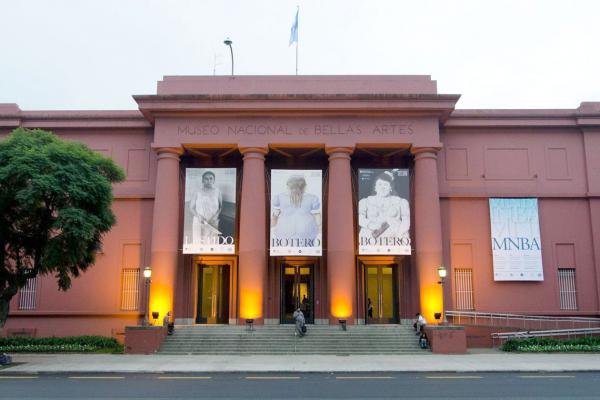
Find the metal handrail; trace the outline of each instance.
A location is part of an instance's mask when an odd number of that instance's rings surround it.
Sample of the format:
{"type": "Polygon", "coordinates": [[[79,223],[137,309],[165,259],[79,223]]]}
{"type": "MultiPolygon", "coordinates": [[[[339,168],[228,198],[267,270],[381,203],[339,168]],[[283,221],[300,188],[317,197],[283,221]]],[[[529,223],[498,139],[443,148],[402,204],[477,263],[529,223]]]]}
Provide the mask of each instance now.
{"type": "Polygon", "coordinates": [[[594,317],[574,317],[550,316],[530,315],[506,313],[496,313],[473,311],[447,311],[447,315],[452,317],[454,323],[461,324],[465,318],[477,326],[479,318],[479,324],[488,323],[484,325],[495,327],[512,327],[521,328],[525,330],[536,328],[541,330],[550,328],[559,329],[574,328],[583,326],[589,328],[600,327],[600,318],[594,317]]]}
{"type": "Polygon", "coordinates": [[[495,319],[516,319],[535,320],[556,321],[579,322],[596,322],[600,323],[600,318],[596,317],[572,317],[550,316],[528,315],[522,314],[500,313],[491,313],[472,311],[446,311],[447,316],[458,317],[469,317],[495,319]]]}
{"type": "Polygon", "coordinates": [[[526,338],[531,337],[557,336],[574,335],[600,333],[600,328],[577,328],[575,329],[547,330],[533,331],[526,331],[506,332],[492,333],[491,335],[493,339],[526,338]]]}

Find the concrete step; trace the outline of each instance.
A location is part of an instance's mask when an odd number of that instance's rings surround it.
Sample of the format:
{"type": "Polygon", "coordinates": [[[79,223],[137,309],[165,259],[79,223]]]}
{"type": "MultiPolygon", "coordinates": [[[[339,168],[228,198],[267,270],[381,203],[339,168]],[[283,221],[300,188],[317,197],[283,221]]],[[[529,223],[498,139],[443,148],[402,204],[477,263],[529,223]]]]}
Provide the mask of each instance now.
{"type": "Polygon", "coordinates": [[[213,326],[204,325],[186,326],[178,325],[175,329],[175,333],[167,338],[161,347],[159,354],[221,354],[225,355],[272,354],[419,354],[418,341],[411,325],[349,326],[345,332],[339,326],[319,325],[308,325],[308,334],[303,338],[294,337],[294,325],[277,325],[255,326],[251,331],[244,326],[237,325],[229,326],[225,325],[213,326]]]}

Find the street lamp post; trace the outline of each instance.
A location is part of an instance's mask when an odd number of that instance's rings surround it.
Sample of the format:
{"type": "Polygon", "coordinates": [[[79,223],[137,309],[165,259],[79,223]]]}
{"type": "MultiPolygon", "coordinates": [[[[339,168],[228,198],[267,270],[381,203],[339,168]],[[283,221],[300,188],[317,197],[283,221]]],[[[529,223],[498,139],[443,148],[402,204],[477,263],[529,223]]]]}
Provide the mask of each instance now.
{"type": "Polygon", "coordinates": [[[444,304],[444,287],[445,279],[447,275],[447,271],[445,267],[442,265],[440,266],[439,266],[437,270],[440,280],[438,283],[441,285],[442,293],[442,313],[443,315],[442,324],[447,325],[448,321],[447,320],[444,304]]]}
{"type": "Polygon", "coordinates": [[[224,42],[224,44],[228,46],[230,48],[231,58],[231,76],[234,76],[234,61],[232,45],[232,40],[229,39],[231,38],[227,38],[224,42]]]}
{"type": "Polygon", "coordinates": [[[149,289],[151,281],[152,269],[150,266],[146,266],[148,267],[145,267],[143,273],[145,280],[145,293],[146,291],[144,317],[143,325],[146,326],[150,325],[149,320],[149,293],[150,295],[149,289]]]}

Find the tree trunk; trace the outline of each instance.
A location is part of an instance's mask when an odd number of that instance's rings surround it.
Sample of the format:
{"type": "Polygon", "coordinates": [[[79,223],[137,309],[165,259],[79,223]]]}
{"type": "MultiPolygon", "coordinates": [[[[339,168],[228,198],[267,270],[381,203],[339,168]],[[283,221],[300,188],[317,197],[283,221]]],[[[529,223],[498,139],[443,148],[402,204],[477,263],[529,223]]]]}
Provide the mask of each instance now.
{"type": "Polygon", "coordinates": [[[7,319],[9,311],[11,299],[17,294],[18,289],[13,287],[8,287],[3,290],[0,296],[0,328],[3,328],[7,319]]]}

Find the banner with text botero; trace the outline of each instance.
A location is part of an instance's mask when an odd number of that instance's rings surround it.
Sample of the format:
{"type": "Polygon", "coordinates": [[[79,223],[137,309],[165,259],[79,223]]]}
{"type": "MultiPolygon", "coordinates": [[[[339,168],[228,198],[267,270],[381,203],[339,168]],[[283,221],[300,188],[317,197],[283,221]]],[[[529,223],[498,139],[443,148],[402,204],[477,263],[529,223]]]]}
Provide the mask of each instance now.
{"type": "Polygon", "coordinates": [[[183,254],[235,254],[236,201],[236,168],[186,168],[183,254]]]}
{"type": "Polygon", "coordinates": [[[410,205],[408,200],[410,196],[409,173],[408,169],[359,169],[359,179],[358,192],[359,202],[358,207],[359,255],[411,255],[410,223],[410,205]]]}
{"type": "Polygon", "coordinates": [[[529,198],[514,199],[502,198],[489,198],[494,277],[494,281],[543,281],[543,271],[537,199],[529,198]]]}
{"type": "Polygon", "coordinates": [[[273,169],[271,173],[270,256],[293,255],[321,256],[322,252],[322,170],[281,170],[273,169]]]}

